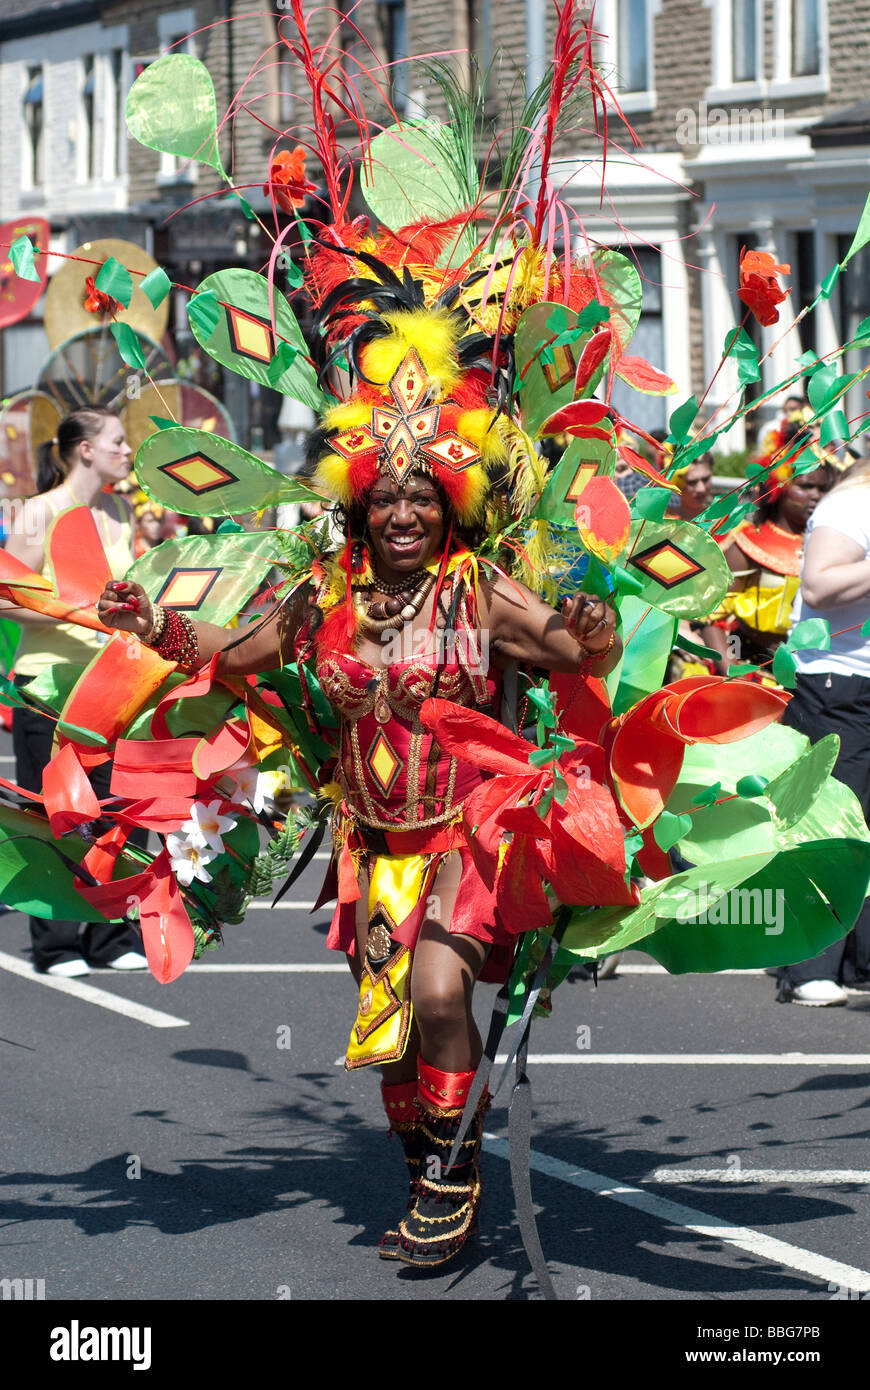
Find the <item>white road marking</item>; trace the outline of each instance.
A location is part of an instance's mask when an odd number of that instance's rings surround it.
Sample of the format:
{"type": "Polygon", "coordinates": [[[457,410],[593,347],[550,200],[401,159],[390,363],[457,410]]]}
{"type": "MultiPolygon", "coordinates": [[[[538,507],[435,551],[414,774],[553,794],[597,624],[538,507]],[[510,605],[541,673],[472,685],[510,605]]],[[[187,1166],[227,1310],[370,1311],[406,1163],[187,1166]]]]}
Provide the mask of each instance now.
{"type": "Polygon", "coordinates": [[[29,962],[22,961],[4,952],[0,952],[0,968],[49,988],[62,992],[84,1001],[123,1015],[154,1027],[163,1028],[189,1026],[189,1021],[107,992],[75,979],[63,979],[36,972],[29,962]]]}
{"type": "MultiPolygon", "coordinates": [[[[861,1292],[870,1292],[870,1272],[858,1269],[746,1227],[739,1226],[660,1196],[579,1167],[531,1149],[530,1166],[533,1170],[640,1211],[659,1220],[746,1251],[760,1259],[808,1274],[821,1281],[861,1292]]],[[[484,1138],[484,1149],[504,1159],[508,1157],[508,1141],[488,1134],[484,1138]]]]}
{"type": "Polygon", "coordinates": [[[186,979],[206,973],[335,973],[349,974],[347,962],[335,963],[297,964],[290,963],[272,964],[236,964],[204,963],[199,961],[191,964],[183,978],[186,979]]]}
{"type": "MultiPolygon", "coordinates": [[[[870,1055],[829,1053],[741,1054],[599,1054],[579,1052],[575,1054],[530,1054],[527,1061],[531,1065],[597,1064],[612,1065],[628,1064],[637,1065],[774,1065],[822,1067],[827,1066],[862,1066],[870,1070],[870,1055]]],[[[498,1054],[494,1060],[496,1065],[507,1063],[508,1054],[498,1054]]],[[[334,1065],[343,1065],[344,1058],[338,1058],[334,1065]]]]}
{"type": "MultiPolygon", "coordinates": [[[[293,902],[283,901],[276,905],[275,910],[302,910],[311,911],[315,906],[314,901],[293,902]]],[[[271,902],[256,902],[248,904],[247,911],[273,911],[271,902]]],[[[332,908],[329,907],[324,909],[332,912],[332,908]]]]}
{"type": "Polygon", "coordinates": [[[643,1179],[644,1183],[683,1184],[713,1182],[736,1184],[782,1184],[808,1186],[852,1184],[870,1185],[870,1170],[792,1170],[725,1168],[714,1169],[681,1169],[659,1168],[643,1179]]]}
{"type": "MultiPolygon", "coordinates": [[[[750,1065],[818,1066],[861,1066],[870,1070],[870,1054],[839,1053],[731,1054],[601,1054],[584,1051],[565,1054],[529,1054],[528,1064],[567,1065],[584,1065],[591,1064],[614,1065],[624,1064],[639,1065],[750,1065]]],[[[500,1054],[495,1059],[496,1063],[507,1062],[507,1054],[500,1054]]]]}

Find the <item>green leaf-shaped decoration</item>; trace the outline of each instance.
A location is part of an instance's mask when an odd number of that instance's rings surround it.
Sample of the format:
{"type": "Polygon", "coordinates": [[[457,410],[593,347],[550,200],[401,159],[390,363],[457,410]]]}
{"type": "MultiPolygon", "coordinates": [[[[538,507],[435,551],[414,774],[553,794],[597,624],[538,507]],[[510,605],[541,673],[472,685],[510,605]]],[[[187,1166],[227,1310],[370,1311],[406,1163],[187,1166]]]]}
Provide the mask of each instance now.
{"type": "Polygon", "coordinates": [[[212,78],[204,64],[190,54],[169,54],[150,63],[132,85],[126,103],[126,123],[130,135],[140,143],[157,151],[204,163],[214,168],[222,177],[226,177],[219,154],[217,128],[217,108],[212,78]]]}
{"type": "Polygon", "coordinates": [[[214,333],[221,316],[221,309],[218,303],[217,296],[213,290],[201,290],[191,297],[187,304],[188,319],[195,337],[202,345],[214,333]]]}
{"type": "Polygon", "coordinates": [[[196,619],[223,626],[239,613],[265,578],[282,552],[275,531],[261,531],[189,536],[166,541],[146,551],[129,570],[127,577],[142,586],[154,604],[172,596],[163,593],[176,570],[189,575],[186,592],[177,594],[172,607],[196,619]],[[201,582],[196,579],[197,571],[202,577],[201,582]]]}
{"type": "Polygon", "coordinates": [[[148,496],[162,505],[183,515],[210,516],[245,513],[283,502],[322,500],[297,479],[285,477],[243,449],[220,436],[202,430],[175,427],[158,431],[143,442],[136,455],[136,472],[141,487],[148,496]]]}
{"type": "Polygon", "coordinates": [[[114,257],[110,256],[100,267],[95,277],[94,283],[97,290],[110,296],[119,302],[125,308],[129,307],[132,296],[133,286],[132,278],[129,271],[114,257]]]}
{"type": "Polygon", "coordinates": [[[620,252],[608,249],[598,248],[592,254],[597,298],[602,304],[610,308],[610,325],[619,347],[620,353],[625,352],[638,325],[642,307],[642,289],[640,277],[634,261],[620,252]]]}
{"type": "MultiPolygon", "coordinates": [[[[445,220],[471,208],[475,200],[467,178],[462,178],[467,158],[460,141],[451,127],[429,119],[390,126],[370,142],[371,162],[363,162],[362,190],[369,207],[379,221],[393,231],[425,217],[437,220],[445,220]]],[[[454,233],[448,240],[444,263],[460,265],[473,252],[476,242],[475,230],[467,229],[458,235],[454,233]]],[[[475,169],[474,182],[477,188],[477,174],[475,169]]]]}
{"type": "Polygon", "coordinates": [[[689,815],[676,815],[664,810],[655,821],[653,827],[653,834],[655,841],[659,848],[666,852],[681,840],[686,833],[691,829],[692,819],[689,815]]]}
{"type": "Polygon", "coordinates": [[[761,375],[758,360],[758,351],[752,339],[742,326],[727,333],[722,357],[730,357],[737,365],[738,381],[741,386],[759,380],[761,375]]]}
{"type": "Polygon", "coordinates": [[[810,747],[800,758],[767,784],[764,794],[773,807],[778,827],[783,831],[791,829],[810,812],[834,767],[839,753],[840,742],[837,734],[829,734],[810,747]]]}
{"type": "Polygon", "coordinates": [[[9,258],[18,277],[30,281],[39,282],[41,277],[35,267],[33,242],[26,236],[21,236],[12,243],[9,249],[9,258]]]}
{"type": "Polygon", "coordinates": [[[676,445],[682,444],[687,438],[692,424],[698,412],[697,399],[693,394],[671,414],[669,421],[669,432],[668,441],[676,445]]]}
{"type": "Polygon", "coordinates": [[[548,416],[574,399],[574,380],[582,348],[593,330],[587,330],[574,342],[564,344],[554,351],[551,365],[542,360],[542,344],[577,327],[578,315],[561,304],[543,301],[526,310],[519,318],[515,335],[515,361],[523,429],[533,437],[548,416]]]}
{"type": "Polygon", "coordinates": [[[806,619],[796,624],[791,631],[786,644],[790,650],[801,650],[812,649],[829,651],[831,646],[831,634],[829,621],[822,619],[806,619]]]}
{"type": "Polygon", "coordinates": [[[673,494],[667,488],[653,486],[640,488],[633,499],[633,507],[636,513],[648,520],[663,522],[673,494]]]}
{"type": "Polygon", "coordinates": [[[736,784],[736,792],[739,797],[749,799],[757,797],[763,794],[768,784],[768,779],[754,774],[750,774],[739,779],[736,784]]]}
{"type": "Polygon", "coordinates": [[[138,336],[134,330],[129,324],[122,322],[110,324],[110,331],[115,339],[120,356],[127,366],[141,370],[145,368],[145,360],[138,336]]]}
{"type": "Polygon", "coordinates": [[[190,306],[191,326],[197,341],[216,360],[241,375],[293,397],[319,412],[325,408],[326,400],[317,382],[317,372],[310,359],[308,348],[295,315],[283,295],[276,289],[274,293],[275,324],[278,335],[272,330],[269,283],[263,275],[239,268],[230,268],[211,275],[202,282],[190,306]],[[193,317],[193,306],[205,296],[215,303],[218,316],[208,333],[193,317]],[[276,357],[287,364],[280,373],[274,365],[276,357]],[[289,350],[280,358],[283,344],[294,350],[291,361],[289,350]]]}
{"type": "Polygon", "coordinates": [[[785,689],[795,689],[796,664],[795,659],[790,650],[784,644],[776,649],[772,665],[772,675],[785,689]]]}
{"type": "Polygon", "coordinates": [[[170,290],[172,282],[164,270],[158,266],[142,279],[140,287],[155,309],[163,302],[170,290]]]}
{"type": "Polygon", "coordinates": [[[720,546],[698,526],[671,517],[660,523],[639,518],[632,522],[630,543],[622,564],[641,584],[641,591],[647,602],[676,617],[687,618],[704,616],[713,610],[730,587],[731,573],[720,546]]]}

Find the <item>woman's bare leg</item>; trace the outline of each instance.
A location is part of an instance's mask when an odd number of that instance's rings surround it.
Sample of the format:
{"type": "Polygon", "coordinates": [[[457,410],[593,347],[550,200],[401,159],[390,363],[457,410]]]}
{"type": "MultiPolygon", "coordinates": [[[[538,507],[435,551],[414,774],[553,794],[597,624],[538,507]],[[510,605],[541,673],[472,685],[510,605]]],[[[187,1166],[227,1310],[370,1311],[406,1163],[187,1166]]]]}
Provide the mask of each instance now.
{"type": "Polygon", "coordinates": [[[460,855],[452,854],[443,864],[430,895],[429,911],[423,923],[414,953],[411,986],[411,994],[420,1040],[420,1051],[428,1064],[446,1072],[470,1071],[477,1067],[482,1051],[480,1035],[473,1018],[471,1006],[473,987],[487,954],[487,945],[473,937],[450,932],[447,925],[451,920],[461,873],[460,855]]]}

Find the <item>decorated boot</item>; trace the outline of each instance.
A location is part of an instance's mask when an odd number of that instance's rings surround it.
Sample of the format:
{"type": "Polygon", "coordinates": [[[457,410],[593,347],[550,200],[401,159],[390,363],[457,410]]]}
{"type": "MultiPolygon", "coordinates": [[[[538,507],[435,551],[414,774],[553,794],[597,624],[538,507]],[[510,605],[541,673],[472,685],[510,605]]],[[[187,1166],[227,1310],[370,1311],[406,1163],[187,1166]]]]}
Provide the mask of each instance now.
{"type": "Polygon", "coordinates": [[[429,1066],[420,1058],[418,1063],[419,1081],[418,1091],[420,1148],[420,1169],[415,1200],[399,1225],[396,1259],[418,1267],[430,1267],[440,1265],[456,1255],[476,1228],[481,1189],[477,1163],[482,1137],[483,1119],[490,1097],[484,1094],[450,1172],[446,1170],[475,1072],[448,1073],[429,1066]]]}
{"type": "MultiPolygon", "coordinates": [[[[417,1104],[417,1082],[412,1081],[390,1085],[382,1084],[382,1100],[390,1125],[390,1134],[398,1134],[401,1142],[408,1171],[410,1186],[407,1210],[411,1209],[416,1198],[422,1151],[422,1136],[419,1123],[419,1112],[417,1104]]],[[[379,1241],[379,1255],[385,1259],[396,1259],[399,1236],[398,1229],[389,1229],[379,1241]]]]}

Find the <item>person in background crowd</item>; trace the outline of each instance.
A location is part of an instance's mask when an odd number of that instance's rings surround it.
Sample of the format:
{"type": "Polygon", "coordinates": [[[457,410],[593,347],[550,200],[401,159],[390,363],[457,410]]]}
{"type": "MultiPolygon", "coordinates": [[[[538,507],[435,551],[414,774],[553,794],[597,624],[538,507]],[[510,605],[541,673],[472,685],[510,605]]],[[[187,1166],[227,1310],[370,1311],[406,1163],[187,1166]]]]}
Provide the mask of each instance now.
{"type": "MultiPolygon", "coordinates": [[[[121,422],[110,410],[90,406],[74,411],[59,422],[57,438],[39,449],[37,495],[25,501],[22,525],[14,530],[5,547],[10,554],[38,573],[45,565],[44,535],[52,518],[70,507],[87,506],[91,512],[113,576],[121,579],[133,560],[133,519],[129,502],[104,488],[127,477],[131,453],[121,422]]],[[[83,924],[30,917],[34,964],[38,971],[69,978],[88,973],[91,965],[107,965],[120,970],[143,969],[147,966],[137,931],[126,922],[83,924]]],[[[25,685],[49,668],[68,663],[80,665],[91,660],[106,639],[105,635],[3,602],[3,614],[22,626],[22,637],[15,657],[16,685],[25,685]]],[[[42,773],[51,759],[55,722],[30,707],[21,707],[13,712],[13,742],[17,765],[16,782],[27,791],[42,792],[42,773]]],[[[96,769],[90,778],[98,797],[108,797],[111,763],[96,769]]]]}
{"type": "Polygon", "coordinates": [[[713,455],[707,451],[684,468],[677,470],[671,480],[679,489],[679,505],[677,512],[680,519],[686,521],[694,521],[710,504],[712,497],[713,471],[713,455]]]}
{"type": "Polygon", "coordinates": [[[135,554],[137,559],[148,550],[159,544],[164,537],[166,514],[163,507],[146,499],[135,507],[137,527],[135,546],[135,554]]]}
{"type": "MultiPolygon", "coordinates": [[[[866,818],[870,817],[870,638],[860,631],[870,615],[870,459],[854,464],[827,496],[822,497],[809,520],[799,592],[794,607],[794,624],[813,618],[826,619],[831,631],[830,650],[807,649],[796,652],[796,688],[781,721],[815,741],[832,732],[841,738],[834,774],[856,793],[866,818]]],[[[844,1005],[847,1001],[846,987],[870,991],[870,903],[866,902],[852,932],[813,959],[780,970],[778,1001],[814,1006],[844,1005]]]]}
{"type": "Polygon", "coordinates": [[[724,675],[732,661],[756,663],[768,668],[778,647],[788,634],[792,607],[798,587],[801,557],[807,524],[818,502],[832,487],[835,475],[830,463],[796,476],[791,461],[780,465],[767,476],[753,517],[742,522],[733,530],[725,555],[734,575],[733,586],[704,632],[703,643],[721,652],[720,669],[724,675]]]}

